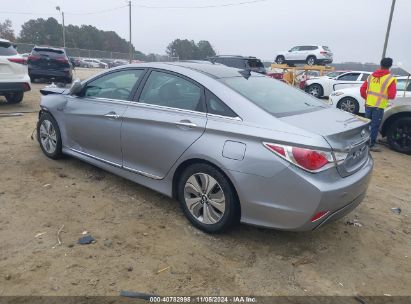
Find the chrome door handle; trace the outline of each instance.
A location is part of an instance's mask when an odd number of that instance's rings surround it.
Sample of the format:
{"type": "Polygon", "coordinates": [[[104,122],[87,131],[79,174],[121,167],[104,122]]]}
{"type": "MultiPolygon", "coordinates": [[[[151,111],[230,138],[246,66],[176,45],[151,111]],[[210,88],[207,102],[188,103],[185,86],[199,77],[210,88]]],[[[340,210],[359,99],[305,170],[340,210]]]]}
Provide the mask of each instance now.
{"type": "Polygon", "coordinates": [[[113,112],[110,112],[104,115],[104,117],[112,118],[116,119],[120,117],[121,116],[116,113],[112,111],[113,112]]]}
{"type": "Polygon", "coordinates": [[[195,123],[189,122],[182,121],[174,123],[176,124],[176,126],[182,127],[193,128],[197,126],[195,123]]]}

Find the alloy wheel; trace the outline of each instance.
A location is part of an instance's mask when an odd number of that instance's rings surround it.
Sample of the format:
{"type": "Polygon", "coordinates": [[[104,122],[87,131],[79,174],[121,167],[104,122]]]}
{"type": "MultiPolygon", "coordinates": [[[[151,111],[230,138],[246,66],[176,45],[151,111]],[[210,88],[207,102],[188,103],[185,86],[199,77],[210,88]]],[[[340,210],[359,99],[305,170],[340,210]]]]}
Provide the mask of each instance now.
{"type": "Polygon", "coordinates": [[[57,136],[56,131],[51,121],[50,121],[46,119],[44,120],[43,120],[40,126],[40,138],[41,144],[46,151],[46,152],[51,154],[55,152],[57,145],[57,136]]]}
{"type": "Polygon", "coordinates": [[[200,222],[204,224],[214,224],[220,221],[224,214],[226,206],[226,201],[224,193],[221,186],[219,184],[213,177],[205,173],[196,173],[189,177],[184,188],[184,199],[187,207],[192,216],[193,216],[200,222]]]}
{"type": "Polygon", "coordinates": [[[355,111],[356,105],[354,100],[348,98],[341,102],[340,107],[340,109],[350,113],[354,113],[355,111]]]}
{"type": "Polygon", "coordinates": [[[308,65],[314,65],[315,63],[315,59],[312,57],[310,57],[307,62],[308,65]]]}
{"type": "Polygon", "coordinates": [[[405,122],[400,124],[399,124],[393,133],[393,142],[397,145],[402,149],[410,149],[411,147],[411,126],[409,123],[405,122]]]}

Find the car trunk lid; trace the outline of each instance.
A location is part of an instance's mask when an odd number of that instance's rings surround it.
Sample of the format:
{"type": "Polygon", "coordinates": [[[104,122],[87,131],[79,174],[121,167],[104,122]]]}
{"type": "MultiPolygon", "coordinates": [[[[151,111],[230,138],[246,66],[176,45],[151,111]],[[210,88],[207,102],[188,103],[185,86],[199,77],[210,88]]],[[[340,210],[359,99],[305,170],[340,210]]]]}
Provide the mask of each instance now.
{"type": "Polygon", "coordinates": [[[348,176],[358,171],[366,162],[369,156],[369,150],[368,146],[369,140],[369,120],[340,110],[327,108],[325,109],[297,115],[293,115],[280,118],[283,121],[305,130],[322,136],[327,141],[334,152],[342,152],[349,153],[343,163],[338,164],[337,169],[342,178],[348,176]]]}

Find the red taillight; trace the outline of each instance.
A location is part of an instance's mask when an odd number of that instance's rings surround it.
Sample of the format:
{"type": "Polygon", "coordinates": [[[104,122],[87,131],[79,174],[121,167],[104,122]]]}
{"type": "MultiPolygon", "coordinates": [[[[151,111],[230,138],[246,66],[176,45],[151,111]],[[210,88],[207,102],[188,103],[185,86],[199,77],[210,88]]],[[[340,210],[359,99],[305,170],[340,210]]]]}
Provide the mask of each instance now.
{"type": "Polygon", "coordinates": [[[30,91],[31,89],[29,83],[23,83],[23,89],[26,93],[26,91],[30,91]]]}
{"type": "Polygon", "coordinates": [[[8,58],[8,61],[15,63],[22,64],[26,64],[27,62],[25,58],[8,58]]]}
{"type": "Polygon", "coordinates": [[[325,51],[321,51],[320,54],[324,55],[329,53],[325,51]]]}
{"type": "Polygon", "coordinates": [[[41,57],[39,56],[34,55],[30,55],[29,57],[28,55],[28,60],[36,61],[37,60],[41,59],[41,57]]]}
{"type": "Polygon", "coordinates": [[[274,152],[275,152],[285,157],[286,156],[284,147],[272,144],[267,143],[266,146],[267,147],[274,152]]]}
{"type": "Polygon", "coordinates": [[[320,150],[310,149],[287,145],[272,143],[263,143],[264,146],[272,152],[278,155],[293,164],[307,171],[314,173],[321,171],[336,165],[336,163],[342,161],[346,158],[347,154],[345,153],[339,153],[337,158],[331,151],[324,151],[320,150]]]}
{"type": "Polygon", "coordinates": [[[56,58],[56,60],[60,62],[65,64],[69,64],[69,61],[65,58],[56,58]]]}
{"type": "Polygon", "coordinates": [[[317,221],[325,216],[330,212],[328,211],[321,211],[317,213],[309,220],[312,222],[313,222],[317,221]]]}
{"type": "Polygon", "coordinates": [[[314,171],[319,169],[329,163],[329,162],[325,156],[318,152],[314,150],[311,150],[297,147],[293,147],[292,149],[292,153],[297,163],[302,167],[309,170],[314,171]]]}

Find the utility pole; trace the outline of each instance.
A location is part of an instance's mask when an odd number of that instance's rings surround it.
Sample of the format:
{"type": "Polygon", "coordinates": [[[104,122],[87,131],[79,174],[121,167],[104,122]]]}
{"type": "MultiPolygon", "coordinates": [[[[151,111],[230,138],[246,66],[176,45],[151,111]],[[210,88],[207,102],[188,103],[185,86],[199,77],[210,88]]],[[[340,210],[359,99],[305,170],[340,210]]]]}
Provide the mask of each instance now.
{"type": "Polygon", "coordinates": [[[131,1],[132,0],[128,1],[129,11],[129,59],[130,63],[132,62],[133,58],[132,39],[132,27],[131,10],[131,1]]]}
{"type": "Polygon", "coordinates": [[[388,23],[387,30],[385,38],[384,48],[383,51],[382,58],[385,58],[386,54],[386,53],[388,42],[391,26],[394,10],[396,2],[396,0],[392,0],[392,2],[390,14],[388,23]]]}
{"type": "Polygon", "coordinates": [[[63,45],[64,49],[66,48],[65,37],[65,26],[64,17],[64,13],[60,8],[60,6],[58,6],[57,5],[56,10],[61,11],[62,17],[62,25],[63,41],[63,45]]]}

